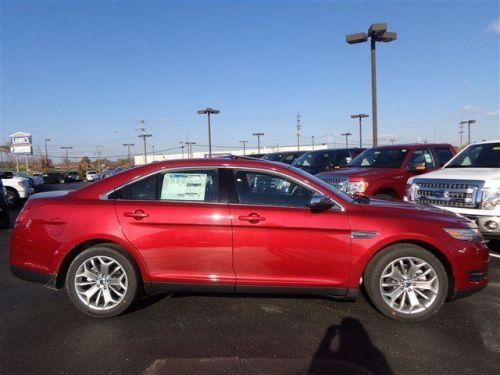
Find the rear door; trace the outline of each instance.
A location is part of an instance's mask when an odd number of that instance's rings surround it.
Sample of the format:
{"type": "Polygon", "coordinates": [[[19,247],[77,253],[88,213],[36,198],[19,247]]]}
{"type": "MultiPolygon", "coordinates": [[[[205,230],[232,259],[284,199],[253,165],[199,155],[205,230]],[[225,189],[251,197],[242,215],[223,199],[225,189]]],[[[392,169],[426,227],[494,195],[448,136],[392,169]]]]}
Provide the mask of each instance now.
{"type": "Polygon", "coordinates": [[[227,203],[219,201],[218,172],[216,168],[196,168],[171,170],[157,173],[118,189],[112,196],[115,200],[116,213],[124,234],[129,241],[141,254],[147,266],[151,279],[155,282],[170,283],[170,290],[174,290],[186,283],[219,288],[225,290],[234,290],[235,278],[232,265],[232,243],[231,222],[227,203]]]}

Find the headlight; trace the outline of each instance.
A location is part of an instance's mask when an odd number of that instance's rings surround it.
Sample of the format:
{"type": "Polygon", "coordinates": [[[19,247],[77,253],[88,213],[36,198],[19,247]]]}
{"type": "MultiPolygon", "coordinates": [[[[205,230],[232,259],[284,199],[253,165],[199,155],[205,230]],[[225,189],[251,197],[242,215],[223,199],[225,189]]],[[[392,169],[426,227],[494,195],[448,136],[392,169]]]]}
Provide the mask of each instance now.
{"type": "Polygon", "coordinates": [[[29,186],[29,182],[26,180],[21,180],[17,182],[19,186],[24,188],[25,187],[29,186]]]}
{"type": "Polygon", "coordinates": [[[484,209],[491,210],[495,208],[497,204],[500,204],[500,189],[498,188],[484,188],[483,193],[481,205],[482,209],[484,209]]]}
{"type": "Polygon", "coordinates": [[[406,183],[406,187],[404,199],[406,201],[415,201],[416,193],[417,192],[419,188],[417,184],[413,183],[408,183],[407,185],[406,183]]]}
{"type": "Polygon", "coordinates": [[[353,195],[351,194],[360,193],[364,193],[367,189],[369,184],[367,183],[369,182],[348,182],[347,185],[347,193],[353,195]]]}
{"type": "Polygon", "coordinates": [[[482,237],[480,233],[477,229],[469,228],[444,228],[444,229],[448,234],[454,238],[459,240],[470,241],[482,241],[482,237]]]}

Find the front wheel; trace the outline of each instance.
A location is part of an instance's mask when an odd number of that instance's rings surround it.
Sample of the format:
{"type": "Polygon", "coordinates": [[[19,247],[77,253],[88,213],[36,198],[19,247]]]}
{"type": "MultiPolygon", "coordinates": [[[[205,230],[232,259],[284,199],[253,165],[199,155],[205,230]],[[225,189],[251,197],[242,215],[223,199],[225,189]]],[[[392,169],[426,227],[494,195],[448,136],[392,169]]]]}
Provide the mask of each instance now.
{"type": "Polygon", "coordinates": [[[100,245],[96,245],[86,250],[75,258],[69,267],[65,283],[67,292],[71,300],[76,307],[86,314],[95,317],[112,317],[121,314],[132,305],[136,297],[138,289],[138,274],[132,262],[120,250],[100,245]]]}
{"type": "Polygon", "coordinates": [[[416,321],[425,319],[436,313],[445,301],[448,291],[448,279],[446,271],[438,258],[429,251],[419,246],[411,244],[397,244],[384,249],[371,260],[365,272],[364,279],[365,288],[372,302],[379,311],[391,318],[403,321],[416,321]]]}

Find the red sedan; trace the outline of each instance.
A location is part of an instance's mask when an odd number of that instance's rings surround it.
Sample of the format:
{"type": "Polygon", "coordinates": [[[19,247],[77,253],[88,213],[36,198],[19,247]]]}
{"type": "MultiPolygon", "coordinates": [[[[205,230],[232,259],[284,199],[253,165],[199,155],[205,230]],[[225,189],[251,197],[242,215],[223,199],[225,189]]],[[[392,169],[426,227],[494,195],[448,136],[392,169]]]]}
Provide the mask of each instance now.
{"type": "Polygon", "coordinates": [[[421,320],[436,312],[447,298],[475,291],[487,286],[489,253],[474,223],[455,214],[416,204],[348,196],[313,176],[284,164],[240,158],[165,161],[131,169],[72,192],[54,192],[37,194],[30,198],[16,221],[10,244],[11,271],[17,276],[53,288],[65,287],[72,302],[83,312],[95,317],[110,317],[124,312],[141,293],[188,291],[312,294],[354,299],[362,285],[376,308],[389,317],[401,320],[421,320]]]}

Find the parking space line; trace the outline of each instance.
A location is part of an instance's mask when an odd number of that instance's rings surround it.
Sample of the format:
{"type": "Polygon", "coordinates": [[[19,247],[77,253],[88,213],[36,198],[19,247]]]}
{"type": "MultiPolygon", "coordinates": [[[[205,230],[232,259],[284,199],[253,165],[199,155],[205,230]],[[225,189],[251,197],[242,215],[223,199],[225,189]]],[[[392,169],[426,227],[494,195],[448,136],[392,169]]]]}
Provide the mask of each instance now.
{"type": "Polygon", "coordinates": [[[490,256],[497,258],[500,258],[500,254],[495,254],[490,252],[490,256]]]}

